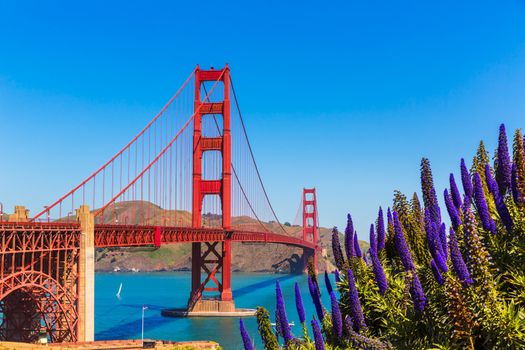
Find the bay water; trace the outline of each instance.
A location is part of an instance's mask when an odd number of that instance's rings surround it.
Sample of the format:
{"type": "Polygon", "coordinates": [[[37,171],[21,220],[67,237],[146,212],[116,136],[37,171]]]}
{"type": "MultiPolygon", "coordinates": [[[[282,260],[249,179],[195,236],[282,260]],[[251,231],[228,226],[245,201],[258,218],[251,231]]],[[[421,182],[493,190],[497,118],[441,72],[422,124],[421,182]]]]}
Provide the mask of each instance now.
{"type": "MultiPolygon", "coordinates": [[[[238,317],[213,317],[173,318],[161,316],[161,310],[165,308],[184,308],[187,302],[191,285],[191,274],[187,272],[161,272],[157,273],[96,273],[95,282],[95,340],[122,339],[140,339],[142,326],[142,306],[148,307],[144,312],[144,337],[150,339],[181,341],[196,340],[214,340],[227,350],[243,349],[238,317]],[[116,295],[122,282],[120,300],[116,295]]],[[[289,321],[296,324],[290,328],[296,336],[302,336],[302,327],[299,322],[295,305],[294,282],[298,282],[303,296],[308,324],[315,312],[309,293],[306,275],[295,275],[248,273],[232,273],[232,290],[237,308],[254,308],[264,305],[269,311],[273,323],[275,312],[275,284],[279,279],[285,300],[289,321]]],[[[242,318],[250,335],[254,341],[257,349],[263,349],[258,331],[255,317],[242,318]]],[[[323,276],[319,275],[323,302],[326,308],[330,308],[329,296],[324,287],[323,276]]],[[[331,279],[334,284],[332,274],[331,279]]]]}

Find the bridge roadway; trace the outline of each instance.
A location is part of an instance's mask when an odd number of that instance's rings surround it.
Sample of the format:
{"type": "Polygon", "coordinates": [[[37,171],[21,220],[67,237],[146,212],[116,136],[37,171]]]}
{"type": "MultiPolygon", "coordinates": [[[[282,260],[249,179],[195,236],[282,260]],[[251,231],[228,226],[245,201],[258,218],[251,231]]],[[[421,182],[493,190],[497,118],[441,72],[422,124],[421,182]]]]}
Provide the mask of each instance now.
{"type": "MultiPolygon", "coordinates": [[[[222,242],[228,240],[235,242],[245,242],[276,243],[314,250],[317,246],[312,242],[305,241],[299,238],[268,232],[261,232],[239,229],[226,230],[221,228],[202,228],[178,227],[123,225],[95,224],[94,231],[94,241],[95,247],[159,246],[165,244],[204,242],[222,242]]],[[[44,231],[48,232],[53,230],[70,232],[75,231],[81,232],[80,224],[76,223],[18,222],[1,222],[2,229],[9,229],[18,231],[33,232],[44,231]]]]}

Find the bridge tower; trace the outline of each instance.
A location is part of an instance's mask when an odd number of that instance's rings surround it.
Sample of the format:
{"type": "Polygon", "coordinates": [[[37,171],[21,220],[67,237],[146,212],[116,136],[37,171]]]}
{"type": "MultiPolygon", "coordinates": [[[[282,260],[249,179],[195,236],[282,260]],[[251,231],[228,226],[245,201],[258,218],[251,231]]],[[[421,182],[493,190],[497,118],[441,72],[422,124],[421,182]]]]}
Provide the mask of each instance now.
{"type": "MultiPolygon", "coordinates": [[[[192,200],[192,227],[197,228],[202,227],[202,209],[204,197],[208,195],[217,195],[221,198],[222,216],[222,227],[227,233],[231,226],[231,141],[230,118],[230,72],[228,66],[220,70],[202,70],[197,66],[195,73],[194,129],[193,140],[193,177],[192,200]],[[221,179],[203,180],[202,165],[203,152],[218,151],[222,154],[222,175],[221,179]],[[223,121],[223,128],[217,137],[209,137],[203,136],[202,123],[202,117],[209,114],[222,115],[223,121]],[[201,101],[201,89],[204,82],[221,80],[223,87],[223,101],[201,101]]],[[[192,243],[192,289],[188,307],[189,311],[223,312],[234,311],[235,309],[231,288],[231,240],[225,239],[222,244],[216,242],[192,243]],[[203,300],[202,296],[205,291],[220,292],[220,300],[203,300]],[[221,272],[221,281],[217,277],[217,272],[221,272]],[[201,274],[204,270],[205,275],[203,280],[201,274]]]]}
{"type": "MultiPolygon", "coordinates": [[[[317,244],[318,238],[318,219],[317,206],[316,189],[314,188],[308,189],[303,187],[303,196],[302,200],[303,212],[303,240],[307,241],[311,241],[317,244]]],[[[313,251],[305,249],[303,254],[304,264],[304,269],[306,270],[308,260],[311,255],[314,261],[314,265],[317,270],[317,247],[313,251]]]]}

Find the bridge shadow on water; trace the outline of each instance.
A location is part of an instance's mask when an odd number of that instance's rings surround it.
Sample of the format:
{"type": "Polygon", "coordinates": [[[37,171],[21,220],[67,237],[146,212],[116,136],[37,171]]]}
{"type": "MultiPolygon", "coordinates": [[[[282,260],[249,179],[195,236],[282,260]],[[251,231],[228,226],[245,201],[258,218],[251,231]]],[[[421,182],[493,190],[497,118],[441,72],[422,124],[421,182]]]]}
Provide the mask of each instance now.
{"type": "MultiPolygon", "coordinates": [[[[114,326],[104,330],[95,333],[96,340],[127,339],[131,339],[140,335],[142,324],[142,320],[141,318],[130,320],[129,317],[125,317],[114,326]]],[[[166,306],[154,305],[147,304],[148,311],[159,311],[154,314],[149,316],[146,310],[144,321],[147,326],[148,330],[151,330],[160,327],[165,324],[173,321],[176,319],[165,317],[160,315],[160,311],[166,308],[166,306]]],[[[135,310],[137,314],[140,314],[143,304],[120,304],[110,310],[118,308],[127,308],[135,310]]]]}
{"type": "Polygon", "coordinates": [[[259,282],[250,284],[240,288],[235,289],[232,291],[234,299],[241,296],[247,295],[256,290],[271,286],[275,286],[277,280],[282,281],[290,279],[295,277],[297,275],[290,274],[285,275],[278,275],[278,277],[273,278],[259,282]]]}

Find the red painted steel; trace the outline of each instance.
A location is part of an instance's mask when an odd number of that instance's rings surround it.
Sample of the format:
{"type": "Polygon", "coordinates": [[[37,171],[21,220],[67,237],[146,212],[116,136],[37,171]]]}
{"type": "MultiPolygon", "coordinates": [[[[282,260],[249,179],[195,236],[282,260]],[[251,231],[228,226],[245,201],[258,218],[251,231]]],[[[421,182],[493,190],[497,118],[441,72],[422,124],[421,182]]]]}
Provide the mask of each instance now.
{"type": "Polygon", "coordinates": [[[219,292],[221,300],[231,301],[231,251],[233,242],[277,243],[303,248],[305,256],[313,256],[317,260],[318,221],[315,189],[303,189],[303,237],[292,237],[280,223],[268,197],[247,135],[228,67],[218,70],[201,70],[198,66],[185,83],[147,126],[113,157],[84,181],[39,213],[28,223],[0,222],[1,243],[0,252],[0,340],[34,341],[42,324],[54,342],[76,341],[78,337],[80,228],[73,214],[80,203],[90,205],[95,215],[95,247],[159,246],[163,244],[192,243],[192,286],[189,309],[207,292],[219,292]],[[221,160],[207,162],[202,156],[220,153],[221,160]],[[206,82],[213,82],[212,88],[207,92],[206,82]],[[203,124],[203,115],[213,117],[203,124]],[[232,151],[232,132],[235,136],[235,146],[232,151]],[[235,103],[230,102],[230,90],[235,103]],[[190,83],[193,78],[195,83],[193,88],[190,83]],[[223,88],[215,89],[222,83],[223,88]]]}
{"type": "MultiPolygon", "coordinates": [[[[314,188],[309,189],[303,188],[303,197],[302,201],[303,207],[303,241],[310,241],[316,244],[318,240],[318,221],[317,204],[316,189],[314,188]]],[[[314,266],[317,267],[317,248],[312,252],[306,252],[305,250],[304,256],[312,255],[314,260],[314,266]]]]}
{"type": "Polygon", "coordinates": [[[316,249],[316,243],[312,242],[308,242],[296,237],[288,236],[267,232],[259,232],[244,230],[227,230],[220,228],[165,227],[156,226],[112,225],[101,225],[97,224],[95,227],[95,247],[118,247],[141,246],[155,246],[156,232],[160,233],[160,244],[219,242],[223,242],[227,240],[233,242],[278,243],[297,247],[312,250],[316,249]]]}
{"type": "MultiPolygon", "coordinates": [[[[201,70],[198,66],[195,71],[195,85],[193,149],[193,167],[192,228],[202,228],[202,210],[204,197],[208,195],[218,195],[221,201],[222,221],[222,228],[226,230],[230,229],[231,223],[231,162],[230,101],[230,75],[228,66],[218,71],[212,70],[201,70]],[[219,150],[222,157],[222,174],[221,179],[203,180],[202,162],[204,152],[219,150]],[[201,101],[201,90],[205,81],[223,81],[223,101],[215,102],[201,101]],[[206,137],[203,132],[202,117],[207,114],[222,114],[222,130],[219,130],[221,137],[206,137]]],[[[206,249],[203,253],[201,243],[193,243],[192,250],[192,289],[190,297],[190,307],[201,297],[204,291],[220,291],[221,300],[226,301],[232,300],[231,283],[231,241],[226,238],[213,240],[207,241],[205,245],[206,249]],[[205,260],[211,251],[218,259],[210,260],[205,260]],[[219,270],[223,281],[218,282],[215,275],[219,270]],[[209,281],[214,281],[216,288],[206,287],[209,281]],[[217,242],[223,242],[221,251],[217,252],[217,242]],[[207,274],[203,282],[201,275],[202,270],[207,274]],[[211,269],[209,265],[215,265],[211,269]]]]}
{"type": "Polygon", "coordinates": [[[80,228],[73,224],[69,225],[48,223],[4,223],[0,224],[1,243],[0,252],[0,316],[0,340],[32,342],[38,340],[39,331],[43,329],[53,342],[76,341],[78,332],[78,263],[80,247],[80,228]]]}

